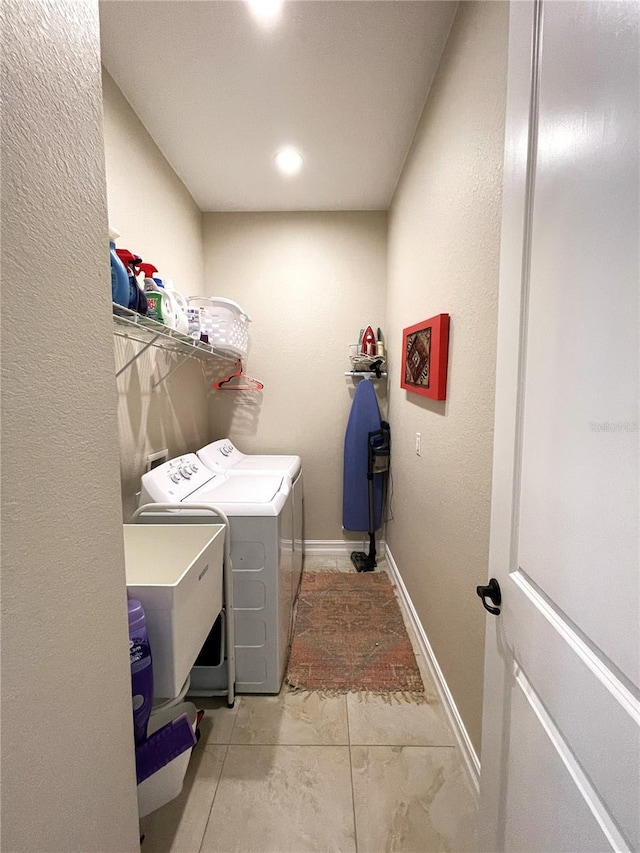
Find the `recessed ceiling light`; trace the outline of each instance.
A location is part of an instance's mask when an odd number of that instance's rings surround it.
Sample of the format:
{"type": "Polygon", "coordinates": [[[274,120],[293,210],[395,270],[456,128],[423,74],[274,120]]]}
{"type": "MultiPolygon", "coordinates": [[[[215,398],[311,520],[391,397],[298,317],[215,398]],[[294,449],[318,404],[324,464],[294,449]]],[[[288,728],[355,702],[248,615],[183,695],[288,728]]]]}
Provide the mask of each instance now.
{"type": "Polygon", "coordinates": [[[274,25],[280,17],[284,0],[246,0],[254,17],[261,25],[268,27],[274,25]]]}
{"type": "Polygon", "coordinates": [[[291,147],[286,147],[278,151],[275,157],[276,165],[283,174],[288,175],[294,175],[301,169],[303,162],[303,157],[297,150],[291,147]]]}

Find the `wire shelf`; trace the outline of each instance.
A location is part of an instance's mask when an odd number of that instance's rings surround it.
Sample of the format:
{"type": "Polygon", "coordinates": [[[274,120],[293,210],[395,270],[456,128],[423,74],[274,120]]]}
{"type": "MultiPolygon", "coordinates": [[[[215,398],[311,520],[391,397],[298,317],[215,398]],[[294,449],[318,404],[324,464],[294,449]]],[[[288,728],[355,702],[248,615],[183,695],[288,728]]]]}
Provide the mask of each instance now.
{"type": "Polygon", "coordinates": [[[352,367],[351,371],[344,372],[346,376],[377,378],[386,378],[387,373],[382,371],[386,363],[386,358],[383,356],[368,356],[359,351],[359,344],[349,344],[350,352],[350,359],[352,367]],[[374,364],[377,364],[377,369],[371,369],[374,364]]]}
{"type": "Polygon", "coordinates": [[[113,303],[114,334],[143,344],[147,347],[152,346],[171,352],[205,361],[211,359],[221,359],[235,364],[238,360],[237,355],[198,340],[132,310],[113,303]]]}

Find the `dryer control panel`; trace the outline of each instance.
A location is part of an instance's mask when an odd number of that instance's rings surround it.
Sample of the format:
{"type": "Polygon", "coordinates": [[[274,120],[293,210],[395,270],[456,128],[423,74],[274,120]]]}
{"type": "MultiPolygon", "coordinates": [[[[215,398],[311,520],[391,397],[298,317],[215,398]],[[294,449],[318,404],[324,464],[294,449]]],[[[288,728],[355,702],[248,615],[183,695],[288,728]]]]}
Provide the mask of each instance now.
{"type": "Polygon", "coordinates": [[[226,480],[226,475],[222,473],[214,473],[201,463],[196,454],[190,453],[171,460],[153,469],[142,476],[141,504],[152,502],[181,502],[197,489],[205,485],[217,486],[226,480]]]}
{"type": "Polygon", "coordinates": [[[201,449],[198,453],[198,458],[202,460],[206,466],[212,470],[226,470],[234,468],[246,458],[245,454],[238,450],[229,439],[225,438],[214,442],[201,449]]]}

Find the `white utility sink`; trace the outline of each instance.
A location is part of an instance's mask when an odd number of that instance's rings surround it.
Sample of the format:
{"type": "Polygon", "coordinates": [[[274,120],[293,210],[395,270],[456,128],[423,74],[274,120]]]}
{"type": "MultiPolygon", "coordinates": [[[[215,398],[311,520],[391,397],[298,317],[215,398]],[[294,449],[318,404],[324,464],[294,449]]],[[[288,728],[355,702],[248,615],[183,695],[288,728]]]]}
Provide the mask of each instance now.
{"type": "Polygon", "coordinates": [[[140,600],[144,608],[153,664],[154,698],[171,699],[178,695],[222,607],[223,601],[223,551],[225,526],[218,524],[133,524],[123,526],[124,534],[126,578],[128,597],[140,600]]]}

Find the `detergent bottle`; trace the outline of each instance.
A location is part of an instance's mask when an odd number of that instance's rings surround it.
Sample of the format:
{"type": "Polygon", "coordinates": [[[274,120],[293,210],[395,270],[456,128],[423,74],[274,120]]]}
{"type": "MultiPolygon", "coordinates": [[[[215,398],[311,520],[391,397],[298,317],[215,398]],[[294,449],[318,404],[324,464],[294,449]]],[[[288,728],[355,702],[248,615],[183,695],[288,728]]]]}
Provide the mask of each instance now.
{"type": "Polygon", "coordinates": [[[111,279],[112,301],[124,307],[128,307],[129,299],[129,279],[127,269],[118,256],[116,252],[115,241],[120,235],[115,229],[110,229],[109,234],[110,259],[111,269],[111,279]]]}
{"type": "Polygon", "coordinates": [[[169,291],[165,289],[162,279],[157,276],[158,270],[153,264],[141,263],[138,268],[144,273],[144,288],[148,306],[148,316],[170,328],[176,328],[177,318],[175,304],[169,291]]]}
{"type": "Polygon", "coordinates": [[[152,707],[153,697],[153,668],[144,610],[140,601],[135,599],[128,599],[129,645],[132,691],[134,730],[135,744],[139,745],[145,741],[147,736],[147,727],[152,707]]]}
{"type": "Polygon", "coordinates": [[[189,333],[188,306],[188,302],[186,297],[176,289],[172,280],[168,279],[164,281],[164,287],[171,295],[176,313],[176,330],[186,335],[189,333]]]}
{"type": "Polygon", "coordinates": [[[200,316],[200,308],[188,305],[187,309],[188,335],[196,340],[200,340],[202,326],[200,316]]]}
{"type": "Polygon", "coordinates": [[[132,310],[136,311],[141,314],[146,315],[148,309],[146,296],[140,287],[136,277],[138,269],[142,259],[126,249],[115,249],[116,253],[128,271],[129,291],[129,298],[128,307],[132,310]]]}

